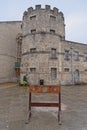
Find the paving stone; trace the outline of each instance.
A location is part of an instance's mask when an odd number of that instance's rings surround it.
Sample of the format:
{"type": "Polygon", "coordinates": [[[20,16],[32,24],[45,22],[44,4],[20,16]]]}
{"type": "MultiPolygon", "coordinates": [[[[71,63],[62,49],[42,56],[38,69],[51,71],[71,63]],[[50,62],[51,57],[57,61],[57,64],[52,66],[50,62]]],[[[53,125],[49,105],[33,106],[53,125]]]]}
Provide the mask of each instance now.
{"type": "MultiPolygon", "coordinates": [[[[28,110],[28,87],[3,87],[0,88],[0,130],[42,130],[83,130],[87,130],[87,85],[82,86],[78,85],[80,86],[75,85],[77,86],[62,86],[61,89],[62,104],[62,108],[61,117],[62,125],[58,125],[57,116],[57,109],[55,108],[42,108],[44,107],[38,108],[32,108],[32,115],[31,120],[29,124],[25,124],[26,119],[28,110]]],[[[57,101],[57,95],[55,94],[48,94],[42,95],[36,94],[34,95],[33,95],[32,99],[36,101],[47,101],[52,102],[57,101]]]]}

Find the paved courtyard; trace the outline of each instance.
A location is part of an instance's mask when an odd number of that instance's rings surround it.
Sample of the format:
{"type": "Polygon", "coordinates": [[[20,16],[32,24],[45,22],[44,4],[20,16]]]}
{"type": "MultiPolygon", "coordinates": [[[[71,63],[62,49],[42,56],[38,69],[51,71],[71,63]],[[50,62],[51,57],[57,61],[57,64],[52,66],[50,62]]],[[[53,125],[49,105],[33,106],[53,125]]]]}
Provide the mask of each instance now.
{"type": "MultiPolygon", "coordinates": [[[[32,115],[31,119],[30,124],[25,124],[26,119],[28,110],[28,87],[20,87],[17,85],[10,85],[10,83],[7,87],[6,83],[3,87],[3,85],[0,85],[0,130],[87,130],[87,85],[77,86],[63,86],[61,87],[62,107],[61,117],[62,125],[58,125],[57,118],[57,109],[55,108],[37,108],[37,107],[32,109],[32,115]]],[[[52,102],[57,101],[57,95],[55,94],[47,94],[43,95],[39,94],[35,95],[37,94],[33,95],[33,100],[42,101],[48,101],[52,102]]]]}

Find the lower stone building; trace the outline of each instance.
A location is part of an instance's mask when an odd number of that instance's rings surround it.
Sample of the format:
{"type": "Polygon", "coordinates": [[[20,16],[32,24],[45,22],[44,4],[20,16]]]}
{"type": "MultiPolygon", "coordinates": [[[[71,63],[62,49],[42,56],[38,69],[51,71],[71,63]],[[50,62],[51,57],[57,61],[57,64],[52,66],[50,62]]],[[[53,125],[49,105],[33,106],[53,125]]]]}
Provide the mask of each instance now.
{"type": "Polygon", "coordinates": [[[16,81],[23,80],[23,77],[26,76],[29,83],[30,84],[36,84],[34,85],[40,84],[49,85],[66,84],[74,84],[87,83],[87,46],[86,44],[69,41],[68,42],[65,38],[65,26],[63,13],[61,12],[55,6],[52,10],[49,5],[46,5],[44,9],[40,5],[36,5],[34,10],[31,6],[28,10],[24,12],[22,21],[2,22],[0,22],[0,82],[11,82],[16,81]]]}

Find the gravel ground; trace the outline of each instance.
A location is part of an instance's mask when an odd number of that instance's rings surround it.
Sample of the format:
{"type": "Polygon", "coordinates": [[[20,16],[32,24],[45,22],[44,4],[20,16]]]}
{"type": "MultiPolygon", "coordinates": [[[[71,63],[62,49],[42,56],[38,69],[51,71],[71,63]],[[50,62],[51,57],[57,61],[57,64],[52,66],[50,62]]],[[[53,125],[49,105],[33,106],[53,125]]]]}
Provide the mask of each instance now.
{"type": "MultiPolygon", "coordinates": [[[[27,118],[28,106],[28,87],[20,87],[16,85],[18,84],[3,84],[5,85],[0,85],[0,130],[87,130],[87,85],[71,86],[62,86],[61,89],[62,104],[61,119],[62,125],[58,125],[57,115],[58,111],[57,108],[48,108],[38,107],[32,108],[32,116],[29,124],[25,124],[26,118],[27,118]]],[[[32,96],[32,100],[39,101],[46,101],[52,102],[57,101],[57,95],[55,94],[44,94],[46,95],[39,94],[35,94],[32,96]]]]}

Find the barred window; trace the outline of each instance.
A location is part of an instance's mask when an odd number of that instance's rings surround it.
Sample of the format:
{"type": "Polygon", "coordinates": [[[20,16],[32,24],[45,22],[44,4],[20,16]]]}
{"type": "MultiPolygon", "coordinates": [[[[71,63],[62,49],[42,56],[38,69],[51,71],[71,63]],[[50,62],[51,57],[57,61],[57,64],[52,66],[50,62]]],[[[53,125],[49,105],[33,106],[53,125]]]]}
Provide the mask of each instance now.
{"type": "Polygon", "coordinates": [[[51,48],[51,58],[56,58],[56,49],[55,48],[51,48]]]}
{"type": "Polygon", "coordinates": [[[87,54],[85,54],[84,57],[84,61],[87,62],[87,54]]]}
{"type": "Polygon", "coordinates": [[[64,72],[69,72],[69,68],[64,68],[64,72]]]}
{"type": "Polygon", "coordinates": [[[69,50],[65,50],[64,59],[66,60],[70,60],[69,54],[69,50]]]}
{"type": "Polygon", "coordinates": [[[79,60],[79,52],[75,51],[74,52],[74,60],[77,61],[79,60]]]}
{"type": "Polygon", "coordinates": [[[51,79],[53,79],[53,80],[57,78],[57,68],[51,68],[51,79]]]}

